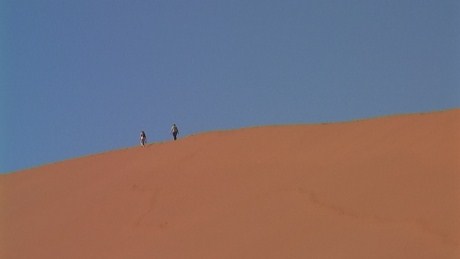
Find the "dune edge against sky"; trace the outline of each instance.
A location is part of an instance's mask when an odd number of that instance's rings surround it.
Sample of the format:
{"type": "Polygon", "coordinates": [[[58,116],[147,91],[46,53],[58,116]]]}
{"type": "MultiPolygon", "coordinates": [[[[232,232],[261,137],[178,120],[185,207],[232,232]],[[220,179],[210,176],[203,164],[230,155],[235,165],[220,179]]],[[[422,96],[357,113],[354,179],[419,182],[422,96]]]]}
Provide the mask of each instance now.
{"type": "Polygon", "coordinates": [[[394,116],[348,122],[311,125],[269,126],[197,134],[172,142],[153,143],[144,148],[134,147],[64,161],[0,176],[2,213],[0,225],[4,230],[1,237],[2,258],[148,258],[306,258],[456,258],[460,253],[459,151],[460,109],[439,112],[394,116]]]}

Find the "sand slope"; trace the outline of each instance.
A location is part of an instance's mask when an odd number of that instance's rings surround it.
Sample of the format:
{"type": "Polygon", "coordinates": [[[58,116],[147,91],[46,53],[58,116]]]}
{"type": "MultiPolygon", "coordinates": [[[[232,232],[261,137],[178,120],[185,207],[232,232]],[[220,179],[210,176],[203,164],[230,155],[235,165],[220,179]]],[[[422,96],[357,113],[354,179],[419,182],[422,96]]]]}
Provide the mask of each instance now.
{"type": "Polygon", "coordinates": [[[460,109],[441,112],[398,116],[335,124],[258,127],[238,130],[206,133],[170,142],[126,149],[56,163],[0,177],[0,258],[418,258],[460,258],[460,109]]]}

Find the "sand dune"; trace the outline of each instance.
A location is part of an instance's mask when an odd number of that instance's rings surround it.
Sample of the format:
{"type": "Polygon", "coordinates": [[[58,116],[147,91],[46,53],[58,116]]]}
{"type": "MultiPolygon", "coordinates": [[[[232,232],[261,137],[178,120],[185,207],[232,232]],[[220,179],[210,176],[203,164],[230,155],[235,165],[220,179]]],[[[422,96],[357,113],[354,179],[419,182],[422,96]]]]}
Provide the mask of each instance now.
{"type": "Polygon", "coordinates": [[[316,125],[270,126],[200,134],[171,142],[151,144],[144,148],[136,147],[60,162],[0,177],[0,258],[373,258],[460,258],[460,109],[450,111],[386,117],[352,122],[316,125]]]}

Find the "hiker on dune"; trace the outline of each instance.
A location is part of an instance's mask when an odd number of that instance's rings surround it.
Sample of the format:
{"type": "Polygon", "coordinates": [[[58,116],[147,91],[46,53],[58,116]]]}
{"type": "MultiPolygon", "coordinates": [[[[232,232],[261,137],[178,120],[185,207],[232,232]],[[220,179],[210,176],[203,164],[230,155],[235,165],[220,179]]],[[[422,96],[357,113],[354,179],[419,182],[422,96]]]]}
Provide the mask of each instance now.
{"type": "Polygon", "coordinates": [[[141,146],[145,146],[145,145],[147,141],[147,139],[146,135],[144,131],[141,131],[140,136],[140,140],[141,146]]]}
{"type": "Polygon", "coordinates": [[[177,136],[179,132],[178,128],[177,128],[176,124],[173,124],[172,129],[171,127],[171,132],[173,136],[174,140],[177,140],[177,136]]]}

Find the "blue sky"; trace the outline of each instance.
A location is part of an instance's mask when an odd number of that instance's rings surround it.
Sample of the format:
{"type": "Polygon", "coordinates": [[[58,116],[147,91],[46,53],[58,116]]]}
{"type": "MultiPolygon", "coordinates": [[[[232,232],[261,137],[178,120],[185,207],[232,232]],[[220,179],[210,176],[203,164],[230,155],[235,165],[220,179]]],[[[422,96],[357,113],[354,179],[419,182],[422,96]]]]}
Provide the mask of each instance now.
{"type": "Polygon", "coordinates": [[[259,0],[221,1],[128,0],[124,1],[92,0],[30,0],[0,0],[0,172],[8,172],[85,155],[138,145],[139,131],[145,130],[150,142],[170,141],[169,129],[172,123],[177,123],[183,136],[208,131],[262,125],[344,121],[400,113],[424,112],[460,107],[460,2],[453,0],[413,1],[397,0],[379,1],[305,0],[263,1],[259,0]]]}

